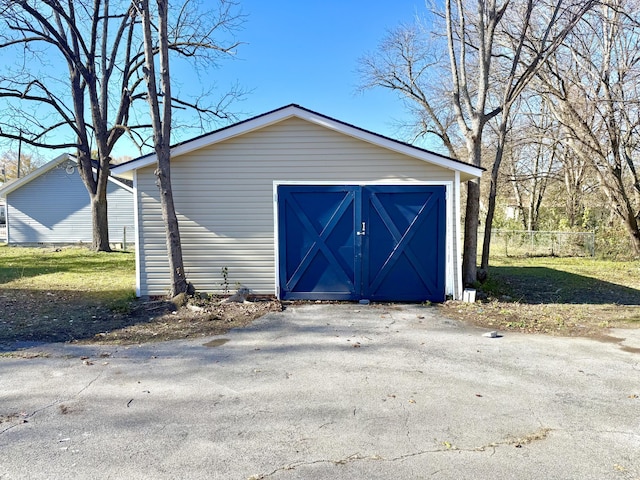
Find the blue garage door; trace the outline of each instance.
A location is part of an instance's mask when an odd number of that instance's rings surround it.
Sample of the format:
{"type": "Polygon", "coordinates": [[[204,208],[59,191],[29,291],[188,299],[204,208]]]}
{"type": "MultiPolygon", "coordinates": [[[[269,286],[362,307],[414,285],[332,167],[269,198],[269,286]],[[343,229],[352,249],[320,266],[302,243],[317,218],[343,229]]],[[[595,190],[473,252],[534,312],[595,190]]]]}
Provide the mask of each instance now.
{"type": "Polygon", "coordinates": [[[300,186],[283,185],[278,187],[279,283],[281,299],[357,300],[362,299],[388,301],[443,301],[445,297],[445,230],[445,186],[300,186]]]}

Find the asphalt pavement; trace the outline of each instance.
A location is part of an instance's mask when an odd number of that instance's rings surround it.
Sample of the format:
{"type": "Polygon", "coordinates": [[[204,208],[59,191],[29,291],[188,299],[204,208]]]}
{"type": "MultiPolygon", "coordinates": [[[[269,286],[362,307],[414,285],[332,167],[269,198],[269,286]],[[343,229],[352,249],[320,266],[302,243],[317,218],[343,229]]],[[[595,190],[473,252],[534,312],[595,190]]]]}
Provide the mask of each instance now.
{"type": "Polygon", "coordinates": [[[0,356],[0,479],[377,479],[611,479],[640,480],[640,330],[615,330],[613,342],[509,333],[491,339],[484,331],[439,316],[437,308],[412,305],[307,304],[289,306],[284,312],[269,314],[246,328],[222,336],[124,347],[47,344],[22,352],[21,357],[0,356]]]}

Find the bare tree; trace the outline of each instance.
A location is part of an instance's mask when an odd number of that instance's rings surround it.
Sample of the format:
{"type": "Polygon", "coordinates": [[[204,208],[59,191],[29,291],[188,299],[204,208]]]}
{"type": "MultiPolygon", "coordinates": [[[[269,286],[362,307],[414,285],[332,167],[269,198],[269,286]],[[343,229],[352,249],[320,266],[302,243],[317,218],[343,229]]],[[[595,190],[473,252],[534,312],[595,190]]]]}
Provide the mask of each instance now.
{"type": "Polygon", "coordinates": [[[555,101],[550,103],[554,115],[563,125],[569,144],[582,161],[592,166],[612,210],[626,227],[633,252],[640,256],[640,176],[638,172],[640,157],[640,88],[640,25],[635,17],[639,6],[635,1],[610,0],[602,3],[598,10],[592,12],[564,49],[555,56],[554,63],[540,75],[541,93],[554,96],[555,101]]]}
{"type": "Polygon", "coordinates": [[[2,174],[0,179],[4,182],[25,176],[38,168],[42,164],[41,159],[37,159],[32,156],[34,155],[14,152],[5,152],[0,155],[0,169],[2,169],[2,174]]]}
{"type": "MultiPolygon", "coordinates": [[[[146,98],[143,76],[144,61],[138,12],[129,0],[70,0],[64,1],[0,0],[0,49],[7,60],[0,81],[0,99],[4,115],[0,122],[0,136],[9,139],[19,139],[37,148],[75,149],[82,179],[90,195],[93,218],[93,249],[108,251],[107,184],[111,154],[117,142],[126,134],[140,147],[146,145],[150,124],[138,121],[133,105],[146,98]]],[[[240,18],[233,9],[234,3],[220,0],[217,12],[201,12],[194,1],[183,0],[181,7],[176,9],[169,32],[169,49],[178,55],[207,64],[232,51],[237,44],[234,40],[216,41],[214,34],[236,27],[240,18]]],[[[218,108],[227,106],[226,101],[216,105],[208,105],[185,98],[173,102],[200,113],[202,118],[225,118],[226,113],[218,108]]]]}
{"type": "MultiPolygon", "coordinates": [[[[509,168],[508,181],[511,186],[518,205],[525,230],[533,231],[538,229],[541,208],[549,183],[557,182],[561,164],[559,158],[562,153],[562,148],[557,138],[554,134],[554,127],[549,117],[544,110],[536,113],[519,110],[518,125],[511,129],[511,137],[508,149],[504,153],[509,168]]],[[[539,108],[543,108],[543,103],[537,102],[539,108]]]]}
{"type": "Polygon", "coordinates": [[[423,25],[417,23],[401,25],[388,33],[375,51],[364,56],[359,61],[359,71],[362,81],[360,91],[380,87],[396,92],[404,104],[406,109],[412,112],[413,123],[405,126],[414,138],[423,137],[435,137],[439,140],[452,158],[457,158],[462,140],[456,136],[455,117],[449,99],[450,83],[447,79],[446,70],[446,45],[439,36],[430,31],[423,25]]]}
{"type": "MultiPolygon", "coordinates": [[[[436,134],[454,158],[459,158],[477,166],[482,166],[483,150],[483,133],[488,122],[497,118],[497,138],[491,178],[482,262],[483,270],[488,266],[490,239],[500,165],[506,141],[511,107],[550,55],[560,44],[583,14],[592,7],[593,1],[569,2],[562,0],[548,1],[520,0],[445,0],[443,12],[432,12],[432,17],[444,23],[431,22],[436,35],[427,34],[428,27],[400,27],[389,34],[375,55],[369,55],[360,62],[365,87],[381,86],[398,92],[421,113],[417,132],[436,134]],[[449,63],[445,82],[438,80],[444,61],[449,63]],[[461,143],[451,130],[454,124],[459,128],[461,143]]],[[[477,235],[480,216],[480,182],[471,180],[467,185],[463,262],[463,281],[466,286],[477,280],[477,235]]]]}
{"type": "Polygon", "coordinates": [[[584,197],[593,189],[591,180],[592,174],[592,170],[587,162],[585,162],[583,156],[577,155],[573,149],[567,145],[562,151],[560,159],[562,163],[562,177],[564,188],[565,209],[569,226],[573,228],[579,225],[578,220],[584,208],[584,197]]]}
{"type": "MultiPolygon", "coordinates": [[[[489,263],[492,222],[495,210],[498,176],[508,132],[512,107],[551,56],[556,51],[582,18],[594,5],[596,1],[567,2],[563,0],[546,1],[529,0],[520,2],[512,2],[507,21],[501,23],[497,38],[495,67],[491,71],[496,87],[495,94],[499,100],[493,111],[498,115],[498,137],[495,156],[491,172],[491,181],[485,227],[481,263],[482,272],[486,273],[489,263]]],[[[541,195],[532,206],[539,205],[542,200],[541,195]]],[[[543,192],[539,191],[533,196],[538,196],[543,192]]],[[[547,183],[543,181],[538,187],[547,183]]]]}
{"type": "MultiPolygon", "coordinates": [[[[474,0],[446,0],[444,13],[434,13],[435,17],[441,16],[444,20],[444,27],[434,37],[424,33],[430,28],[402,27],[392,32],[383,43],[378,54],[365,57],[361,62],[361,71],[365,79],[365,87],[379,86],[397,91],[411,104],[416,104],[423,119],[421,123],[423,133],[432,133],[439,137],[451,156],[467,161],[476,166],[481,166],[482,148],[482,133],[487,122],[499,112],[486,110],[490,89],[490,75],[495,32],[509,3],[498,6],[495,1],[474,0]],[[436,67],[448,69],[440,96],[432,87],[434,75],[430,70],[436,67]],[[452,125],[457,125],[466,153],[457,155],[459,148],[452,132],[452,125]],[[446,38],[445,42],[438,42],[438,38],[446,38]]],[[[471,180],[467,184],[463,263],[463,284],[468,285],[476,282],[476,269],[477,233],[479,217],[480,186],[478,180],[471,180]]],[[[434,20],[432,28],[439,29],[434,20]]]]}
{"type": "MultiPolygon", "coordinates": [[[[490,241],[499,169],[506,141],[511,107],[550,55],[556,49],[586,11],[592,7],[593,1],[583,1],[573,5],[561,0],[546,2],[530,0],[524,1],[468,0],[446,0],[444,13],[452,81],[452,103],[458,125],[464,135],[468,162],[481,167],[484,126],[498,115],[497,140],[492,170],[481,265],[484,273],[488,267],[490,241]]],[[[468,181],[463,258],[463,282],[469,285],[477,280],[476,261],[480,190],[478,181],[468,181]]]]}
{"type": "Polygon", "coordinates": [[[170,73],[168,25],[168,0],[156,0],[153,12],[148,0],[138,0],[134,3],[142,19],[145,63],[145,78],[148,93],[147,97],[150,109],[151,121],[153,128],[153,139],[157,162],[157,168],[155,172],[160,193],[162,215],[165,227],[166,240],[171,280],[171,297],[181,293],[190,293],[193,288],[187,281],[184,267],[178,222],[173,199],[170,174],[172,99],[170,73]],[[158,73],[155,64],[155,50],[159,52],[158,73]],[[157,23],[153,23],[154,16],[157,23]]]}
{"type": "MultiPolygon", "coordinates": [[[[134,56],[131,43],[127,44],[133,35],[134,21],[126,10],[114,16],[108,2],[69,2],[65,7],[61,2],[4,1],[0,2],[0,11],[3,24],[1,48],[8,57],[12,53],[21,57],[21,63],[0,78],[0,97],[6,100],[6,111],[11,113],[3,118],[1,127],[4,138],[18,138],[34,147],[75,148],[81,176],[89,192],[93,217],[93,249],[109,251],[106,195],[109,170],[109,155],[115,143],[124,134],[128,110],[132,98],[126,87],[114,112],[110,127],[108,119],[109,86],[117,67],[130,65],[134,56]],[[68,79],[63,91],[58,88],[62,80],[59,71],[57,80],[50,69],[66,67],[68,79]],[[98,156],[97,168],[93,168],[91,154],[94,141],[98,156]],[[62,129],[72,129],[74,138],[55,135],[62,129]],[[58,55],[64,64],[51,65],[50,55],[58,55]],[[34,70],[33,65],[42,65],[34,70]]],[[[124,88],[128,83],[129,72],[124,72],[124,88]]]]}
{"type": "MultiPolygon", "coordinates": [[[[474,1],[446,0],[444,12],[431,11],[430,24],[404,25],[390,32],[381,44],[377,52],[360,59],[360,72],[364,81],[363,88],[383,87],[400,93],[408,109],[414,112],[416,135],[434,135],[439,138],[451,157],[465,161],[481,167],[483,152],[482,144],[485,125],[500,112],[495,109],[489,109],[488,102],[491,89],[490,78],[495,31],[508,5],[508,0],[500,7],[493,1],[476,0],[474,10],[474,1]]],[[[463,283],[468,286],[477,280],[476,268],[477,236],[479,219],[480,185],[478,180],[467,181],[467,200],[465,217],[463,263],[463,283]]]]}

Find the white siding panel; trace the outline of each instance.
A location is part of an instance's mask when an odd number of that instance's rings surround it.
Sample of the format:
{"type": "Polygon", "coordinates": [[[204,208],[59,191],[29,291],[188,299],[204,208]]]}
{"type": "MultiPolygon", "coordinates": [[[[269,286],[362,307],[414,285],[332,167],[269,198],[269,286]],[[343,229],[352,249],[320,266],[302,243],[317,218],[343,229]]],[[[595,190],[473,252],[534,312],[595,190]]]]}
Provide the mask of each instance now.
{"type": "MultiPolygon", "coordinates": [[[[10,228],[8,242],[12,244],[31,243],[92,243],[92,221],[89,195],[76,169],[71,173],[67,172],[63,163],[30,181],[7,195],[7,202],[10,228]]],[[[135,241],[133,210],[133,193],[109,181],[107,198],[109,213],[109,226],[110,242],[122,242],[124,229],[127,228],[127,242],[135,241]]]]}
{"type": "MultiPolygon", "coordinates": [[[[264,128],[173,159],[171,172],[174,197],[180,228],[185,266],[188,278],[200,292],[221,292],[223,285],[222,268],[228,268],[228,283],[232,289],[239,283],[259,293],[275,294],[275,271],[273,193],[273,181],[315,183],[338,182],[346,184],[424,182],[452,182],[456,189],[454,172],[382,148],[295,118],[264,128]]],[[[140,295],[164,295],[168,291],[169,273],[158,191],[153,173],[155,167],[146,167],[137,172],[140,260],[140,295]]]]}
{"type": "Polygon", "coordinates": [[[135,242],[135,224],[133,212],[133,193],[113,182],[109,181],[107,191],[108,218],[109,232],[109,240],[113,243],[122,243],[126,237],[127,244],[135,242]]]}

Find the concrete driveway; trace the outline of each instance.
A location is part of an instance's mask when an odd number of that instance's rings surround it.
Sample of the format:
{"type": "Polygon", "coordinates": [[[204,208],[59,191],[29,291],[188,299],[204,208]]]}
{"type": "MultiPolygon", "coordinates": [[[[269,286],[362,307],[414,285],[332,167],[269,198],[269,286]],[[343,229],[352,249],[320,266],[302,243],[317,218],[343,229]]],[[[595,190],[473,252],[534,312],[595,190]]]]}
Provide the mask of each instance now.
{"type": "Polygon", "coordinates": [[[36,350],[50,353],[48,358],[0,358],[0,479],[304,479],[640,479],[640,330],[614,332],[626,340],[618,345],[590,340],[508,334],[500,338],[485,338],[484,332],[438,316],[435,308],[415,306],[309,304],[264,317],[248,328],[221,337],[127,347],[84,347],[52,344],[36,350]]]}

